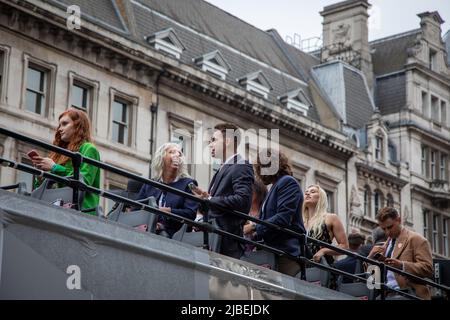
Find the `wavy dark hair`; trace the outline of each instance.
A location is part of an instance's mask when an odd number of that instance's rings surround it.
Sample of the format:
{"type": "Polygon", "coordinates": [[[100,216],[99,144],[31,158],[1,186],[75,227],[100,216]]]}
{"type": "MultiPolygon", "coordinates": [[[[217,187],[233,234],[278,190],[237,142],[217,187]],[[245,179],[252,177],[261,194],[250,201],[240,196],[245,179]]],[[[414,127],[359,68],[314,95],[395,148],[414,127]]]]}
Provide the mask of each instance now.
{"type": "MultiPolygon", "coordinates": [[[[78,152],[81,145],[86,142],[93,142],[91,134],[91,125],[86,113],[78,109],[70,108],[59,115],[58,122],[65,115],[69,116],[74,123],[74,129],[75,131],[70,141],[68,142],[61,141],[60,126],[59,124],[56,130],[53,145],[64,148],[70,151],[74,152],[78,152]]],[[[49,156],[55,163],[59,164],[63,164],[67,163],[71,159],[68,157],[54,152],[50,152],[49,156]]]]}
{"type": "Polygon", "coordinates": [[[255,171],[257,175],[261,180],[261,181],[266,182],[270,181],[272,183],[276,181],[281,177],[285,175],[293,175],[291,166],[289,160],[285,154],[280,151],[272,149],[263,149],[258,153],[257,160],[256,164],[254,165],[255,171]],[[267,168],[273,166],[273,165],[277,166],[277,172],[272,175],[261,175],[261,168],[267,168]],[[262,156],[270,160],[266,163],[262,164],[261,161],[262,156]]]}

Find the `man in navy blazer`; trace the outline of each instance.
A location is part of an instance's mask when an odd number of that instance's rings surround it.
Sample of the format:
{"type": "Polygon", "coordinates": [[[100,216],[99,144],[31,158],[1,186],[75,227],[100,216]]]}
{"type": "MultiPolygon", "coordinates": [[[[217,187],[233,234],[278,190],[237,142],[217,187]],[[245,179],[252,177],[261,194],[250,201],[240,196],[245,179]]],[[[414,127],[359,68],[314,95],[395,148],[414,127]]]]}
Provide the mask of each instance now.
{"type": "MultiPolygon", "coordinates": [[[[272,150],[265,150],[261,151],[270,158],[270,166],[276,164],[277,171],[271,174],[264,174],[263,172],[261,161],[259,156],[256,168],[256,172],[261,181],[266,185],[273,184],[262,205],[259,218],[266,221],[285,228],[290,229],[301,234],[305,233],[301,212],[303,201],[303,193],[299,184],[296,179],[292,176],[292,171],[287,158],[283,153],[272,150]]],[[[300,240],[283,232],[277,231],[272,228],[259,224],[249,223],[244,228],[244,234],[252,234],[257,239],[263,239],[265,244],[286,252],[294,256],[300,256],[300,240]]],[[[295,276],[300,270],[300,263],[285,257],[279,257],[277,262],[279,271],[288,275],[295,276]]]]}
{"type": "MultiPolygon", "coordinates": [[[[240,133],[238,129],[234,124],[225,123],[214,126],[214,131],[209,145],[212,157],[221,159],[223,164],[215,174],[206,193],[199,188],[195,189],[194,193],[210,201],[211,205],[208,213],[209,219],[215,219],[222,230],[232,233],[236,235],[243,236],[243,224],[247,221],[229,212],[235,210],[248,214],[251,208],[252,194],[252,188],[254,181],[254,175],[252,165],[237,153],[237,148],[240,142],[240,133]]],[[[235,258],[239,259],[242,255],[244,251],[244,245],[234,239],[224,236],[221,241],[221,248],[220,253],[235,258]]]]}

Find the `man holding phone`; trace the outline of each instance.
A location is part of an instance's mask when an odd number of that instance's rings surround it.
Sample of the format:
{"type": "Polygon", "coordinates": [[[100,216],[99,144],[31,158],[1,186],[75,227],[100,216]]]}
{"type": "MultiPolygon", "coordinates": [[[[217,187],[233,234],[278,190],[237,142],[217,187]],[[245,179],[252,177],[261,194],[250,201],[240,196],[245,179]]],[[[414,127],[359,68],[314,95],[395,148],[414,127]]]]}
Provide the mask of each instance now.
{"type": "MultiPolygon", "coordinates": [[[[397,210],[391,207],[387,207],[380,209],[376,217],[380,226],[384,231],[389,240],[382,246],[374,246],[368,258],[373,258],[383,262],[387,265],[407,272],[422,278],[431,278],[433,272],[432,255],[429,242],[424,237],[417,233],[409,230],[401,225],[401,218],[397,210]]],[[[414,290],[416,295],[423,299],[431,299],[431,294],[429,290],[426,286],[415,283],[402,276],[388,270],[386,284],[392,288],[401,290],[410,288],[414,290]]]]}

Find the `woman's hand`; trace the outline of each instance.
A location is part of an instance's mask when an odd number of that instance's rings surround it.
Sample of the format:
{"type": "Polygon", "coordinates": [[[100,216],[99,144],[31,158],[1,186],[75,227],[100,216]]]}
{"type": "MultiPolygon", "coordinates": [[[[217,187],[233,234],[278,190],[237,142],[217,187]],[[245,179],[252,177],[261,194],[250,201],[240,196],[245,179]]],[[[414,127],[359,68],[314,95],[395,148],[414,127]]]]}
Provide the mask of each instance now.
{"type": "Polygon", "coordinates": [[[40,170],[47,171],[51,171],[52,167],[56,164],[55,163],[52,159],[48,158],[38,157],[34,157],[32,161],[34,166],[38,169],[40,170]]]}
{"type": "Polygon", "coordinates": [[[160,207],[159,210],[169,213],[171,213],[171,208],[169,207],[160,207]]]}
{"type": "Polygon", "coordinates": [[[324,257],[324,252],[322,248],[321,250],[320,250],[315,254],[314,255],[312,258],[313,261],[319,263],[322,257],[323,255],[324,257]]]}

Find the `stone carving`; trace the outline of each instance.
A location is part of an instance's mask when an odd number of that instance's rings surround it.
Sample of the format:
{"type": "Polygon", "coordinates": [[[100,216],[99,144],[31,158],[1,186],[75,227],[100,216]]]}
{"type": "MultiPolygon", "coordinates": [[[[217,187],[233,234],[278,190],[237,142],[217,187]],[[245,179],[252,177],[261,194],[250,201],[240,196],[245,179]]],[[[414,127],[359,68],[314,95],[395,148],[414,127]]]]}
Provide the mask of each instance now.
{"type": "Polygon", "coordinates": [[[405,222],[409,222],[409,223],[413,222],[411,220],[411,216],[409,210],[407,206],[405,206],[403,210],[403,221],[405,222]]]}
{"type": "Polygon", "coordinates": [[[345,23],[341,23],[336,28],[332,30],[333,36],[333,44],[339,44],[343,46],[343,47],[347,47],[351,46],[351,27],[350,25],[345,23]]]}
{"type": "Polygon", "coordinates": [[[353,184],[350,196],[350,216],[362,216],[363,214],[361,206],[361,201],[360,201],[356,187],[353,184]]]}
{"type": "Polygon", "coordinates": [[[409,57],[417,57],[421,52],[423,48],[423,43],[422,45],[421,37],[417,37],[415,41],[413,46],[407,49],[408,58],[409,57]]]}

